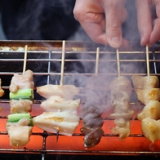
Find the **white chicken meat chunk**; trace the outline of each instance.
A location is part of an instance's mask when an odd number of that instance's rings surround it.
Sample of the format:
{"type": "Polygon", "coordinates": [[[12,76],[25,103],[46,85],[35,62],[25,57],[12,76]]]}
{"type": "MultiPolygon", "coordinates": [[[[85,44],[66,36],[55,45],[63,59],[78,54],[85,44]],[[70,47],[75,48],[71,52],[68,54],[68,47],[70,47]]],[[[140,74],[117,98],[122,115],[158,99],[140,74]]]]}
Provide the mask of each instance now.
{"type": "Polygon", "coordinates": [[[74,100],[66,100],[59,96],[52,96],[50,97],[46,100],[42,102],[40,106],[46,111],[67,111],[71,112],[75,114],[77,113],[77,109],[78,109],[80,103],[80,99],[74,100]]]}
{"type": "Polygon", "coordinates": [[[22,74],[15,73],[11,80],[11,83],[9,87],[10,92],[14,93],[21,89],[27,89],[29,88],[34,89],[33,74],[34,73],[30,70],[28,70],[22,74]]]}
{"type": "Polygon", "coordinates": [[[120,113],[117,112],[110,114],[110,117],[116,119],[121,119],[122,118],[126,120],[129,120],[132,116],[134,112],[133,110],[129,110],[125,112],[118,112],[120,113]]]}
{"type": "Polygon", "coordinates": [[[6,125],[6,130],[7,130],[10,141],[10,145],[15,147],[19,147],[24,146],[30,141],[30,137],[32,132],[32,128],[34,127],[30,126],[27,126],[30,124],[30,120],[25,118],[24,118],[20,120],[16,123],[7,122],[6,125]]]}
{"type": "Polygon", "coordinates": [[[145,137],[153,143],[157,140],[160,140],[160,120],[156,120],[149,118],[144,118],[142,121],[142,131],[145,137]]]}
{"type": "Polygon", "coordinates": [[[112,93],[120,93],[122,91],[126,92],[129,96],[131,95],[132,91],[132,87],[130,81],[126,78],[122,76],[116,78],[111,82],[110,87],[110,89],[112,93]]]}
{"type": "Polygon", "coordinates": [[[31,112],[32,110],[33,101],[25,99],[24,100],[22,99],[18,100],[10,100],[10,112],[13,113],[20,113],[31,112]]]}
{"type": "Polygon", "coordinates": [[[132,80],[134,87],[134,88],[139,89],[147,89],[154,88],[158,88],[159,84],[159,80],[157,76],[132,76],[132,80]]]}
{"type": "Polygon", "coordinates": [[[43,97],[48,99],[49,97],[54,96],[59,96],[65,99],[73,99],[74,96],[79,93],[79,89],[73,85],[57,85],[47,84],[49,85],[45,85],[43,86],[37,87],[37,93],[43,97]]]}
{"type": "Polygon", "coordinates": [[[10,145],[15,147],[19,147],[24,146],[30,141],[30,136],[32,132],[32,127],[30,126],[10,126],[8,129],[8,133],[10,141],[10,145]]]}
{"type": "Polygon", "coordinates": [[[147,118],[151,118],[157,120],[160,118],[160,102],[156,100],[152,100],[148,102],[148,103],[143,109],[137,116],[138,121],[139,120],[144,120],[142,119],[149,117],[147,118]]]}
{"type": "Polygon", "coordinates": [[[142,103],[146,105],[149,101],[154,100],[160,100],[160,89],[158,88],[152,88],[148,89],[135,89],[135,91],[137,95],[137,99],[142,103]]]}
{"type": "Polygon", "coordinates": [[[33,118],[33,124],[42,129],[49,132],[56,133],[57,133],[58,130],[60,134],[71,136],[74,132],[79,123],[79,118],[78,116],[73,114],[69,112],[45,112],[40,115],[36,117],[33,118]]]}
{"type": "Polygon", "coordinates": [[[114,113],[110,114],[110,118],[111,116],[114,120],[115,126],[116,127],[112,128],[112,133],[119,136],[120,139],[123,139],[129,136],[130,132],[130,119],[132,116],[134,112],[130,109],[130,98],[132,91],[132,87],[130,82],[127,78],[123,77],[118,77],[112,81],[110,86],[111,96],[111,104],[114,109],[114,113]]]}
{"type": "Polygon", "coordinates": [[[115,124],[117,125],[113,128],[112,129],[112,133],[116,135],[119,135],[119,138],[122,139],[123,139],[129,136],[130,134],[130,122],[123,119],[124,120],[118,119],[120,120],[116,120],[115,124]]]}
{"type": "Polygon", "coordinates": [[[114,108],[114,111],[117,112],[123,112],[127,110],[128,110],[129,106],[130,97],[129,96],[126,92],[122,91],[120,92],[112,93],[112,90],[111,92],[111,104],[114,108]]]}

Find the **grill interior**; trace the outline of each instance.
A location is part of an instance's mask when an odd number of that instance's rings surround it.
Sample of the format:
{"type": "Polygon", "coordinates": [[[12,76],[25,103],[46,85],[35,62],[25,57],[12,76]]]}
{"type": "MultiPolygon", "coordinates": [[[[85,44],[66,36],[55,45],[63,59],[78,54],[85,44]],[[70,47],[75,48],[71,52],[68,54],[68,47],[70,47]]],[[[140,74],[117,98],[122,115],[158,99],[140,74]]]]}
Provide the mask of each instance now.
{"type": "MultiPolygon", "coordinates": [[[[2,80],[2,87],[5,91],[5,95],[0,100],[0,105],[2,109],[0,116],[0,153],[11,153],[40,154],[42,159],[45,159],[46,154],[77,155],[153,155],[158,156],[160,153],[160,141],[157,141],[153,144],[144,137],[141,131],[141,123],[136,118],[136,114],[144,107],[137,100],[134,91],[133,93],[130,104],[135,113],[131,120],[131,135],[123,140],[121,140],[116,136],[111,133],[111,129],[114,125],[113,119],[109,118],[109,114],[113,111],[109,105],[109,91],[108,86],[112,79],[118,76],[125,76],[129,78],[133,75],[147,75],[149,65],[149,74],[159,76],[160,74],[158,71],[160,58],[159,59],[160,52],[158,49],[158,45],[150,48],[148,53],[149,57],[148,63],[146,60],[146,47],[139,47],[135,49],[121,50],[117,51],[113,49],[93,44],[86,44],[79,42],[74,42],[66,41],[63,47],[64,41],[0,41],[0,61],[1,65],[0,70],[0,77],[2,80]],[[84,148],[83,143],[84,135],[80,133],[80,128],[82,125],[82,121],[81,121],[74,134],[70,137],[52,133],[48,133],[34,126],[30,141],[25,147],[17,148],[12,148],[9,143],[9,138],[5,126],[8,114],[10,114],[9,103],[9,96],[8,98],[10,81],[15,72],[22,73],[24,60],[24,48],[26,44],[28,47],[27,54],[26,69],[31,69],[34,73],[34,77],[35,87],[47,84],[59,84],[62,77],[61,63],[62,61],[62,53],[64,50],[65,54],[63,77],[63,85],[68,84],[73,84],[81,89],[82,93],[81,95],[83,98],[83,93],[91,87],[99,86],[98,89],[102,89],[104,94],[106,94],[106,98],[102,102],[102,104],[106,109],[102,116],[104,121],[103,127],[104,133],[100,143],[94,147],[88,149],[84,148]]],[[[42,113],[44,111],[38,106],[44,99],[36,93],[36,88],[33,109],[31,113],[33,117],[42,113]]]]}

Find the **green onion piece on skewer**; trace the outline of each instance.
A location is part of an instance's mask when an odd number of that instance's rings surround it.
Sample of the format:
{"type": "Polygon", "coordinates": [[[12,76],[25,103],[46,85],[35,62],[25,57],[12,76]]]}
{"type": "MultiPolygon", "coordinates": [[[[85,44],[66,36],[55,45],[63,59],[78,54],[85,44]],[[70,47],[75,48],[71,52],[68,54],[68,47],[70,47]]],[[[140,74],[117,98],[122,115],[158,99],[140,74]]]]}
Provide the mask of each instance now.
{"type": "Polygon", "coordinates": [[[32,120],[32,118],[29,113],[14,113],[16,114],[12,114],[8,115],[8,121],[6,122],[12,123],[16,123],[20,120],[24,118],[27,119],[31,120],[30,121],[30,124],[28,124],[32,126],[33,125],[32,120]]]}
{"type": "Polygon", "coordinates": [[[18,91],[14,93],[10,92],[9,96],[11,100],[12,99],[18,100],[23,99],[28,99],[33,100],[34,98],[33,93],[33,89],[22,89],[18,90],[18,91]]]}

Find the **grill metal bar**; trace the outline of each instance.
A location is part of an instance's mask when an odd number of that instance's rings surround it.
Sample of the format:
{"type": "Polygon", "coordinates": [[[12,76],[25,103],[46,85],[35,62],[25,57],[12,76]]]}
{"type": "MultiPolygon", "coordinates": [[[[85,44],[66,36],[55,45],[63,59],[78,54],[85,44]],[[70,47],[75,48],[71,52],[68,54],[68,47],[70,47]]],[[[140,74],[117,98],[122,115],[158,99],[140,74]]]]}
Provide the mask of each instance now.
{"type": "Polygon", "coordinates": [[[49,51],[48,54],[49,58],[48,65],[48,71],[47,84],[51,83],[50,82],[50,67],[51,63],[50,65],[51,61],[50,63],[51,55],[51,51],[49,51]]]}
{"type": "MultiPolygon", "coordinates": [[[[97,47],[99,47],[98,67],[98,71],[96,76],[103,77],[108,77],[112,79],[113,77],[117,76],[117,69],[113,70],[109,70],[108,66],[115,67],[117,63],[120,76],[125,76],[140,75],[144,76],[147,75],[146,71],[144,68],[141,72],[139,69],[133,70],[137,63],[140,63],[140,65],[145,67],[146,63],[146,51],[144,51],[144,48],[136,51],[124,51],[118,50],[118,59],[116,56],[116,50],[111,49],[107,49],[100,46],[96,46],[95,45],[91,47],[86,45],[84,46],[80,43],[67,42],[66,45],[65,56],[64,79],[64,83],[66,83],[65,78],[69,76],[71,77],[95,77],[95,66],[92,72],[86,70],[78,72],[77,70],[66,70],[68,62],[70,64],[82,63],[85,66],[86,63],[93,67],[96,63],[96,52],[97,47]],[[127,72],[126,72],[125,68],[129,62],[133,68],[127,72]],[[109,64],[109,65],[104,65],[107,71],[106,73],[102,68],[103,64],[109,64]],[[76,58],[72,58],[72,56],[77,56],[76,58]],[[135,55],[139,57],[135,59],[135,55]]],[[[46,42],[39,45],[39,41],[33,46],[38,44],[35,48],[30,46],[33,42],[18,42],[18,46],[16,42],[0,42],[0,63],[2,63],[2,68],[6,69],[7,63],[14,64],[16,63],[21,65],[23,62],[23,57],[24,51],[22,46],[26,44],[28,45],[28,49],[27,68],[31,68],[34,63],[38,62],[38,65],[43,65],[35,69],[35,65],[33,68],[34,76],[39,78],[44,77],[45,81],[46,82],[42,84],[48,84],[50,83],[59,84],[61,73],[60,67],[62,51],[62,42],[46,42]],[[15,43],[20,49],[12,49],[12,44],[14,47],[15,43]],[[10,47],[3,46],[4,44],[10,47]],[[56,44],[58,43],[58,48],[56,44]],[[56,67],[54,66],[56,63],[56,67]]],[[[138,150],[111,150],[102,148],[88,149],[83,148],[74,150],[74,148],[65,149],[54,148],[48,147],[49,143],[55,143],[55,146],[59,144],[64,136],[54,133],[41,132],[37,131],[32,133],[32,136],[38,137],[42,137],[42,143],[40,147],[35,149],[29,146],[29,147],[21,149],[5,148],[0,148],[0,152],[15,153],[40,153],[42,156],[42,160],[45,160],[46,154],[79,154],[86,155],[84,154],[101,155],[155,155],[160,156],[160,150],[157,149],[153,151],[149,149],[138,150]],[[55,142],[49,140],[55,137],[55,142]]],[[[152,55],[153,59],[149,59],[149,63],[153,63],[153,72],[151,69],[150,75],[160,76],[157,67],[160,60],[155,57],[160,54],[160,51],[153,51],[149,50],[149,55],[152,55]]],[[[0,70],[0,78],[2,75],[2,88],[8,91],[9,87],[9,81],[7,85],[3,83],[3,78],[8,77],[7,79],[11,79],[11,76],[15,73],[14,69],[4,70],[0,70]]],[[[114,141],[118,141],[119,144],[122,144],[116,135],[115,135],[107,131],[104,134],[102,139],[107,140],[112,137],[114,141]]],[[[128,138],[135,139],[144,139],[144,142],[148,144],[148,142],[140,132],[134,133],[133,131],[128,138]]],[[[83,143],[82,139],[84,135],[79,132],[75,132],[72,137],[78,139],[83,143]]],[[[0,99],[0,103],[3,107],[3,104],[9,106],[9,99],[0,99]]],[[[105,123],[111,122],[114,120],[109,118],[107,114],[103,119],[105,123]]],[[[0,136],[7,136],[7,132],[0,129],[0,136]]],[[[43,99],[35,99],[33,104],[40,104],[43,99]]],[[[0,120],[6,120],[8,115],[4,114],[5,115],[0,115],[0,120]]],[[[21,73],[22,69],[21,68],[17,69],[16,67],[16,73],[21,73]]],[[[136,122],[139,120],[131,119],[131,122],[136,122]]],[[[40,85],[39,82],[35,82],[37,86],[40,85]]],[[[137,102],[130,103],[135,106],[137,102]]],[[[79,64],[77,64],[76,69],[78,68],[79,64]]],[[[78,86],[81,88],[84,86],[78,86]]]]}
{"type": "Polygon", "coordinates": [[[155,50],[153,50],[153,59],[154,69],[154,73],[157,74],[157,64],[155,63],[157,63],[155,55],[155,50]]]}

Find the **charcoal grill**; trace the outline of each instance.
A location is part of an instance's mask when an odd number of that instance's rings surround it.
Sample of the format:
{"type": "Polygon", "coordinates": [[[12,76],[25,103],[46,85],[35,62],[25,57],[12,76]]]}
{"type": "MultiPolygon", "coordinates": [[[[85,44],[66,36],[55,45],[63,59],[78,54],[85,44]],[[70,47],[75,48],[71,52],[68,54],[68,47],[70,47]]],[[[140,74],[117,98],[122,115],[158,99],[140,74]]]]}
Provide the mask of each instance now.
{"type": "MultiPolygon", "coordinates": [[[[144,137],[141,131],[141,124],[136,118],[136,113],[138,113],[143,106],[138,102],[133,92],[131,107],[135,112],[135,114],[131,119],[131,134],[123,140],[121,140],[115,135],[111,134],[111,129],[114,125],[113,119],[109,118],[111,110],[108,102],[109,92],[107,85],[105,86],[106,100],[104,104],[106,106],[106,110],[103,114],[104,123],[103,127],[104,133],[100,143],[94,147],[86,149],[83,145],[83,139],[84,135],[79,131],[82,124],[82,120],[80,123],[74,134],[70,137],[44,131],[35,127],[34,126],[30,141],[25,147],[17,148],[10,147],[9,138],[5,126],[7,119],[7,115],[10,114],[9,105],[9,99],[8,97],[10,81],[14,73],[22,73],[24,60],[24,49],[26,44],[28,47],[27,54],[26,69],[31,69],[34,73],[35,87],[40,86],[48,83],[53,84],[60,84],[61,72],[62,52],[65,52],[63,80],[63,85],[68,84],[73,84],[80,88],[84,93],[87,82],[91,78],[96,79],[101,77],[108,84],[115,76],[125,76],[129,78],[133,75],[140,75],[144,76],[147,75],[146,48],[144,47],[138,47],[137,50],[129,48],[128,50],[116,50],[108,47],[87,43],[66,41],[0,41],[0,61],[1,65],[0,70],[0,77],[2,80],[2,87],[5,91],[5,95],[0,100],[0,105],[2,108],[0,115],[0,153],[7,153],[18,154],[22,153],[27,154],[41,154],[41,159],[45,159],[45,154],[76,155],[127,155],[131,156],[149,155],[160,156],[160,141],[157,141],[153,144],[144,137]],[[65,49],[63,44],[65,42],[65,49]]],[[[160,76],[158,69],[159,58],[160,52],[157,46],[154,49],[150,47],[148,52],[149,58],[148,62],[150,69],[150,75],[160,76]]],[[[31,114],[33,117],[43,112],[39,106],[43,98],[36,93],[36,87],[35,89],[35,96],[33,108],[31,114]]],[[[99,80],[99,85],[104,85],[99,80]]]]}

